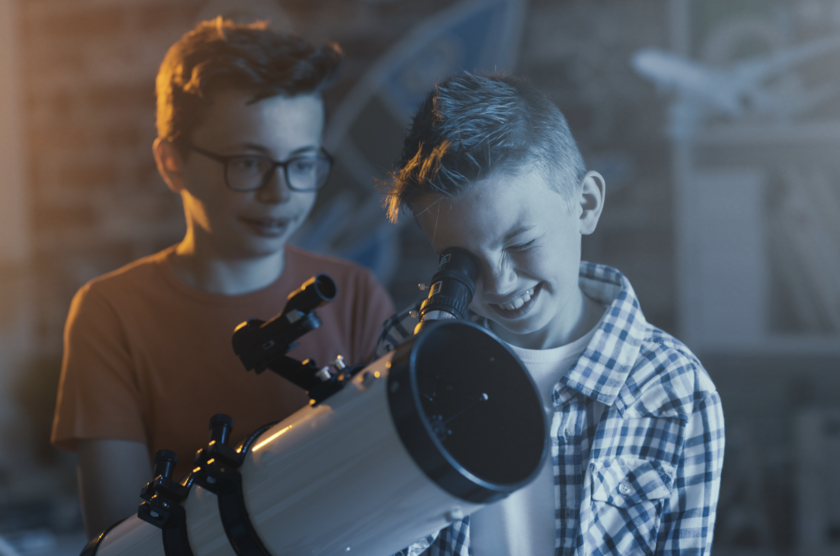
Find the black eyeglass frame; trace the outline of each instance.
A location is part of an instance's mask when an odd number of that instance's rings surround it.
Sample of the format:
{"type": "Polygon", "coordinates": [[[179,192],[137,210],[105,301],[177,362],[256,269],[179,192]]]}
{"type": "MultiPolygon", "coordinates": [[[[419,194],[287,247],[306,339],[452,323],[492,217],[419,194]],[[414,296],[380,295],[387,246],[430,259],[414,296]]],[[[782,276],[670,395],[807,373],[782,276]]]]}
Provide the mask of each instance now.
{"type": "Polygon", "coordinates": [[[311,157],[297,155],[291,157],[284,161],[278,161],[264,155],[252,154],[223,155],[206,150],[189,143],[183,143],[187,148],[223,164],[226,187],[234,191],[241,192],[250,192],[257,191],[265,187],[270,181],[273,174],[278,167],[282,167],[286,184],[290,190],[300,192],[313,192],[318,191],[324,187],[329,179],[334,163],[334,157],[325,149],[321,147],[316,156],[320,156],[329,161],[330,166],[322,183],[313,189],[303,189],[293,186],[289,181],[288,166],[295,161],[311,157]],[[271,166],[264,174],[258,187],[246,189],[237,188],[232,186],[228,177],[228,164],[230,160],[238,158],[260,158],[270,162],[271,166]]]}

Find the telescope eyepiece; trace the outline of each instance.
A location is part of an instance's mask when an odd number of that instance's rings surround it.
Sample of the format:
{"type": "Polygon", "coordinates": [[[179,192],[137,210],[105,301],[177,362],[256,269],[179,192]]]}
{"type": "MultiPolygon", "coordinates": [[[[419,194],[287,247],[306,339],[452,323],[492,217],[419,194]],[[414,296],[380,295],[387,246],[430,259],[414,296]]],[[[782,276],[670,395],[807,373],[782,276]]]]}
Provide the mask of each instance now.
{"type": "Polygon", "coordinates": [[[289,294],[283,313],[286,314],[291,311],[296,310],[306,314],[321,306],[334,300],[337,293],[337,288],[333,280],[327,274],[319,274],[314,276],[302,284],[300,288],[289,294]]]}
{"type": "Polygon", "coordinates": [[[429,321],[449,319],[466,319],[468,315],[468,308],[474,295],[475,287],[475,282],[480,270],[480,263],[477,257],[465,249],[454,247],[442,251],[439,261],[438,271],[433,275],[428,297],[421,305],[419,312],[420,322],[415,329],[415,334],[419,333],[425,321],[429,321]]]}

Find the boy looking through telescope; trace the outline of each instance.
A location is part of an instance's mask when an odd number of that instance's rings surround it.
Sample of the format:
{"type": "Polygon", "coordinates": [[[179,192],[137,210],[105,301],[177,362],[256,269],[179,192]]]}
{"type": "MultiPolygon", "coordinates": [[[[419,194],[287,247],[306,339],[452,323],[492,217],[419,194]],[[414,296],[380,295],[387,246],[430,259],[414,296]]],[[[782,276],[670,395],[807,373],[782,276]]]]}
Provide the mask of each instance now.
{"type": "Polygon", "coordinates": [[[304,222],[329,174],[332,159],[322,146],[325,117],[323,94],[332,82],[342,56],[336,45],[314,48],[299,38],[274,33],[263,23],[242,26],[220,18],[199,24],[168,49],[157,78],[157,138],[152,147],[159,172],[169,188],[181,197],[187,229],[182,242],[89,282],[75,295],[66,324],[64,357],[52,438],[57,447],[78,452],[80,493],[87,532],[91,537],[138,510],[140,488],[151,479],[151,454],[164,447],[179,455],[176,478],[190,469],[195,452],[207,443],[209,416],[222,412],[235,418],[234,442],[269,422],[285,418],[309,402],[304,390],[277,376],[256,377],[245,372],[230,345],[234,327],[249,318],[268,320],[284,307],[287,295],[316,273],[328,273],[339,291],[334,302],[318,311],[323,327],[301,338],[296,352],[324,364],[339,355],[359,364],[371,360],[379,324],[394,311],[388,295],[367,270],[348,262],[313,254],[286,245],[290,236],[304,222]]]}
{"type": "MultiPolygon", "coordinates": [[[[599,173],[587,170],[562,113],[540,92],[516,77],[463,74],[441,81],[419,108],[405,142],[401,159],[386,194],[389,217],[395,222],[402,207],[409,210],[438,254],[455,246],[476,255],[480,268],[470,309],[474,321],[493,331],[519,355],[538,385],[550,423],[551,456],[537,479],[525,488],[406,549],[403,554],[457,555],[563,555],[701,554],[711,549],[723,456],[724,428],[720,398],[705,369],[683,343],[646,322],[629,280],[613,268],[581,261],[581,237],[594,232],[605,202],[605,181],[599,173]]],[[[400,343],[415,328],[418,305],[389,319],[384,326],[376,353],[382,355],[400,343]]]]}

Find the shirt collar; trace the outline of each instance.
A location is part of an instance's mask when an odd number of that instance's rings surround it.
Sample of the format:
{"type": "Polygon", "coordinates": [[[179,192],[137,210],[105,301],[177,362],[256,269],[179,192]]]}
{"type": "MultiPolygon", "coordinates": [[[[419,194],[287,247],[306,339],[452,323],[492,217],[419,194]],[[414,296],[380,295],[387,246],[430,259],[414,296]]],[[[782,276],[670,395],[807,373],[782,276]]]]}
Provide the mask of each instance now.
{"type": "Polygon", "coordinates": [[[609,406],[614,403],[638,357],[647,324],[631,284],[619,271],[607,266],[584,262],[580,266],[580,286],[586,295],[607,308],[592,339],[575,365],[560,379],[553,392],[553,399],[556,407],[566,403],[577,392],[609,406]]]}

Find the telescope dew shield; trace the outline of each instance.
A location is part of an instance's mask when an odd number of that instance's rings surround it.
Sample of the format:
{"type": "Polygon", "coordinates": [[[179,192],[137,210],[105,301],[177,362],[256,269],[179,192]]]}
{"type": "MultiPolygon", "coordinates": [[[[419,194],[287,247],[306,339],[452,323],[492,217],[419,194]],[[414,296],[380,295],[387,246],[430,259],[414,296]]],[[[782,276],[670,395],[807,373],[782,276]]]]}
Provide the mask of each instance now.
{"type": "Polygon", "coordinates": [[[530,376],[512,351],[493,335],[477,325],[462,321],[438,321],[427,327],[410,346],[406,344],[398,348],[391,362],[388,391],[390,412],[401,440],[420,468],[439,486],[458,498],[477,503],[488,503],[499,499],[528,484],[539,470],[547,449],[547,426],[538,393],[530,376]]]}
{"type": "MultiPolygon", "coordinates": [[[[488,331],[462,320],[436,321],[394,351],[355,374],[344,388],[317,405],[306,407],[264,431],[252,435],[236,473],[249,527],[268,555],[279,556],[388,555],[521,488],[537,476],[545,460],[548,445],[547,424],[540,397],[529,374],[509,348],[488,331]]],[[[196,556],[232,556],[245,553],[231,544],[234,537],[222,521],[222,498],[196,483],[183,504],[189,545],[196,556]]],[[[98,546],[97,556],[138,556],[165,555],[161,530],[133,516],[105,535],[98,546]]]]}

